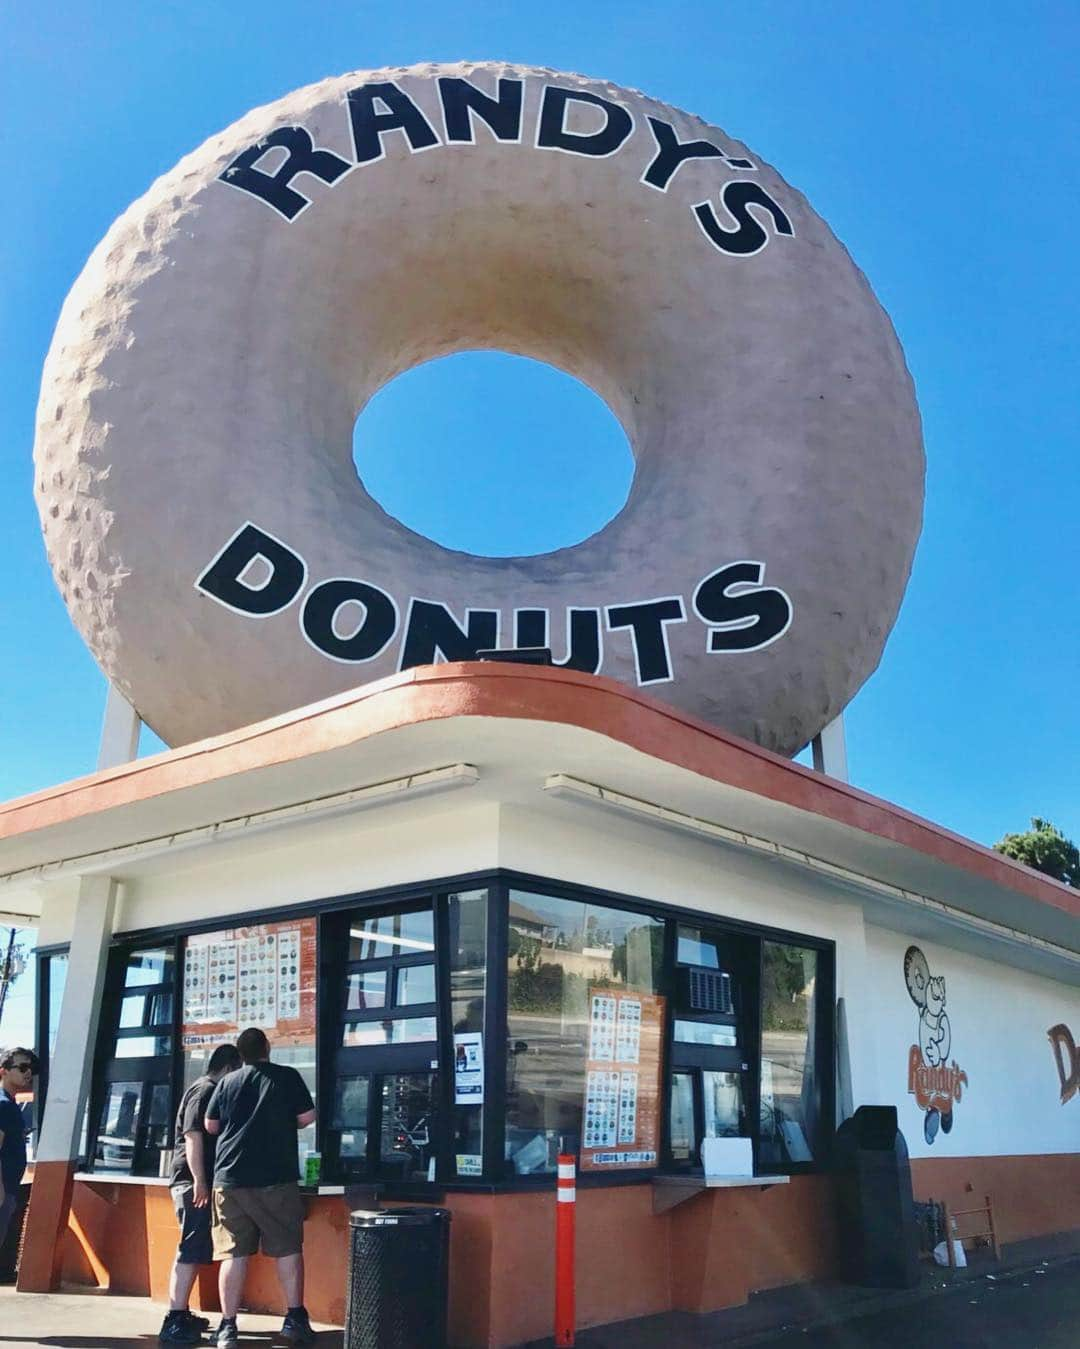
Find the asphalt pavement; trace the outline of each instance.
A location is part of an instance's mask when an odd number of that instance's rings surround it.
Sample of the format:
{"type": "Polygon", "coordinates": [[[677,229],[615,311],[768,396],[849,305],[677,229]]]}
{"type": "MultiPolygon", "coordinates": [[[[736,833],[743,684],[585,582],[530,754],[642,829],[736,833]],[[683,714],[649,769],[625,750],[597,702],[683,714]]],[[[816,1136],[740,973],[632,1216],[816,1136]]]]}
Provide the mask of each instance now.
{"type": "Polygon", "coordinates": [[[834,1324],[808,1329],[794,1327],[733,1343],[788,1349],[889,1349],[913,1349],[917,1346],[935,1346],[939,1349],[985,1349],[999,1346],[1011,1349],[1076,1349],[1080,1344],[1080,1262],[1074,1260],[985,1276],[910,1302],[834,1324]]]}
{"type": "MultiPolygon", "coordinates": [[[[743,1307],[701,1318],[674,1314],[585,1331],[577,1336],[579,1349],[806,1349],[1077,1349],[1080,1344],[1080,1257],[1067,1256],[1004,1269],[975,1270],[926,1278],[918,1290],[889,1293],[820,1286],[769,1294],[743,1307]]],[[[93,1292],[29,1295],[0,1287],[0,1349],[149,1349],[156,1344],[163,1308],[145,1299],[93,1292]]],[[[281,1319],[241,1314],[241,1345],[273,1349],[281,1319]]],[[[318,1349],[342,1349],[342,1331],[324,1327],[318,1338],[318,1349]]]]}

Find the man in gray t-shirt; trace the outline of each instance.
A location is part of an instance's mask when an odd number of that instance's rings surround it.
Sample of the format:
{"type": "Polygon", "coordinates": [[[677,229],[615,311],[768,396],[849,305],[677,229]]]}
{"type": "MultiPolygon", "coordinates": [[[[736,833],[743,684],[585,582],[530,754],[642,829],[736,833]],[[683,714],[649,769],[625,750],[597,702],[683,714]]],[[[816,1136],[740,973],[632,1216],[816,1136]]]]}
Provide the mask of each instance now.
{"type": "Polygon", "coordinates": [[[170,1175],[170,1189],[180,1229],[180,1240],[170,1279],[170,1308],[159,1334],[160,1344],[198,1344],[209,1325],[208,1319],[192,1315],[187,1306],[199,1266],[213,1262],[210,1222],[210,1194],[214,1165],[215,1138],[205,1131],[206,1108],[219,1082],[229,1073],[241,1067],[240,1054],[233,1044],[221,1044],[210,1055],[206,1074],[200,1077],[185,1091],[176,1117],[174,1151],[170,1175]]]}

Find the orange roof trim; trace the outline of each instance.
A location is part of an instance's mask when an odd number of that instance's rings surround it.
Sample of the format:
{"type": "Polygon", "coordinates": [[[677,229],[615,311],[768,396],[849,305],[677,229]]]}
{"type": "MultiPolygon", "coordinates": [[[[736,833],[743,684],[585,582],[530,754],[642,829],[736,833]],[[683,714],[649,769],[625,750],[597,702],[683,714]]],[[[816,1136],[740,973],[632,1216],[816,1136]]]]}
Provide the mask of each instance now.
{"type": "Polygon", "coordinates": [[[823,776],[664,705],[612,679],[551,667],[472,662],[419,667],[251,726],[80,778],[0,805],[0,841],[98,812],[342,747],[393,730],[429,721],[465,716],[500,717],[563,723],[610,737],[659,760],[711,779],[892,841],[1080,918],[1080,895],[1068,887],[961,836],[841,782],[823,776]]]}

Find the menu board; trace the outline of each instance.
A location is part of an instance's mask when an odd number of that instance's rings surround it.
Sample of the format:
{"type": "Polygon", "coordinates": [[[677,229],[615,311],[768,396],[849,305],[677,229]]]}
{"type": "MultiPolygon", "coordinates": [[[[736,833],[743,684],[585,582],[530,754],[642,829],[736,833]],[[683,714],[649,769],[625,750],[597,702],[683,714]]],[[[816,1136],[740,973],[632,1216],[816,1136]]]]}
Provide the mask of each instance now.
{"type": "Polygon", "coordinates": [[[185,1049],[213,1041],[234,1040],[241,1030],[256,1026],[266,1031],[273,1045],[308,1045],[315,1041],[316,920],[312,918],[257,925],[190,936],[185,941],[182,1042],[185,1049]]]}
{"type": "Polygon", "coordinates": [[[587,1171],[656,1167],[658,1163],[660,1120],[664,998],[657,996],[592,985],[588,993],[588,1037],[580,1169],[587,1171]]]}

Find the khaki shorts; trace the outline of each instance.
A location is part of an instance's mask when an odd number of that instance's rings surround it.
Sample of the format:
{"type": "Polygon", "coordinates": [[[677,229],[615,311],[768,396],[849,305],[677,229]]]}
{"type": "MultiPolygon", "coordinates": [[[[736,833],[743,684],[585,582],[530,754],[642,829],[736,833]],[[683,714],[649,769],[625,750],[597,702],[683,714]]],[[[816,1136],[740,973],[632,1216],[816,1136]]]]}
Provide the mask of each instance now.
{"type": "Polygon", "coordinates": [[[264,1187],[215,1187],[212,1196],[212,1235],[215,1260],[255,1255],[261,1246],[264,1255],[276,1258],[299,1254],[303,1241],[303,1208],[298,1182],[288,1182],[264,1187]]]}

